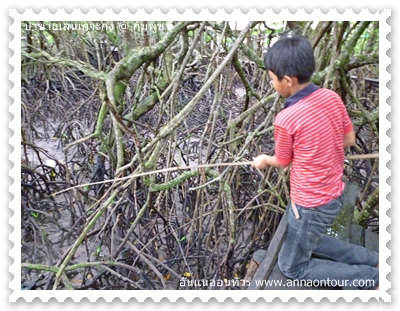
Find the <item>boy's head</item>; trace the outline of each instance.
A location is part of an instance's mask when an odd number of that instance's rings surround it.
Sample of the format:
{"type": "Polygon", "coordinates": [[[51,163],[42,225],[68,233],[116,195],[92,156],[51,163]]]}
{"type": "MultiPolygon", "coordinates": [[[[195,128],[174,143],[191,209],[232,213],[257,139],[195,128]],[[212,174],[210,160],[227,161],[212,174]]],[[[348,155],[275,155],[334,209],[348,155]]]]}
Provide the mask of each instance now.
{"type": "Polygon", "coordinates": [[[310,82],[312,74],[315,70],[315,61],[312,48],[310,42],[305,37],[294,34],[290,32],[281,36],[268,50],[264,55],[264,62],[265,68],[275,74],[280,81],[285,76],[297,78],[299,84],[310,82]]]}

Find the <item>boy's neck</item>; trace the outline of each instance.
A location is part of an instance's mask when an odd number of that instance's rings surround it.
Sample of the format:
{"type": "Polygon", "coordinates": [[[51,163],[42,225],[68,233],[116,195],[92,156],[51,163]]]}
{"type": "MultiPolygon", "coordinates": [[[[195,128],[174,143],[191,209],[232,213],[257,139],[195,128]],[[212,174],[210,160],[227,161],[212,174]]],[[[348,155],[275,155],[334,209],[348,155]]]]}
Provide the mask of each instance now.
{"type": "Polygon", "coordinates": [[[310,85],[311,82],[308,82],[300,84],[296,83],[291,87],[290,86],[289,92],[289,96],[291,96],[295,94],[306,87],[310,85]]]}

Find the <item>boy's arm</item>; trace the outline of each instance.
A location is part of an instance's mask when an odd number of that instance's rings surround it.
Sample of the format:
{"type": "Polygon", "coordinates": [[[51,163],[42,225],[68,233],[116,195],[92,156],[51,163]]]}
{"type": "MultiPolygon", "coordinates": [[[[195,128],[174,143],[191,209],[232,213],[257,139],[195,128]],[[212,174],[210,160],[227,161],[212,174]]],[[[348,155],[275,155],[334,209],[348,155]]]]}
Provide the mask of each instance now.
{"type": "Polygon", "coordinates": [[[278,168],[283,168],[287,167],[290,163],[289,163],[285,165],[282,164],[277,161],[276,156],[270,156],[263,154],[253,158],[251,165],[251,166],[259,169],[264,169],[269,166],[272,166],[278,168]]]}
{"type": "Polygon", "coordinates": [[[264,169],[269,166],[272,166],[278,168],[284,168],[288,166],[292,162],[293,142],[293,138],[286,129],[275,122],[274,125],[275,130],[274,134],[275,148],[275,156],[270,156],[262,154],[254,158],[251,164],[253,168],[264,169]],[[278,163],[278,159],[280,160],[278,163]]]}
{"type": "Polygon", "coordinates": [[[356,138],[354,130],[352,130],[344,136],[344,143],[343,141],[344,148],[349,147],[355,145],[356,141],[356,138]]]}

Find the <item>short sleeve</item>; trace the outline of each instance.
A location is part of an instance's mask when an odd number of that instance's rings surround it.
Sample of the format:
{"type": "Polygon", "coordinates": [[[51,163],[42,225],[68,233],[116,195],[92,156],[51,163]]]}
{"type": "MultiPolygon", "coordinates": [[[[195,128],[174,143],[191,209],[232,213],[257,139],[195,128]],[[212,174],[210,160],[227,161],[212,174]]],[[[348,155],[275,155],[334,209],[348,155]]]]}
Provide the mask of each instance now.
{"type": "Polygon", "coordinates": [[[353,125],[351,120],[348,114],[347,110],[345,106],[342,101],[343,109],[343,125],[344,135],[348,134],[349,133],[353,130],[353,125]]]}
{"type": "Polygon", "coordinates": [[[287,165],[291,163],[292,162],[293,150],[293,136],[284,128],[280,126],[275,124],[274,132],[275,150],[275,155],[277,162],[283,165],[287,165]]]}

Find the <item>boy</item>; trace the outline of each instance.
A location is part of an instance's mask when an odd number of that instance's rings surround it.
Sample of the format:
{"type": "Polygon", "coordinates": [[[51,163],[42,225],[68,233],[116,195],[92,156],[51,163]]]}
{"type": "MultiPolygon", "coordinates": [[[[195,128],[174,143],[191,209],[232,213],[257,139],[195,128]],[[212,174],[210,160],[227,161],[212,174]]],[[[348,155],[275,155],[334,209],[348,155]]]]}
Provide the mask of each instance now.
{"type": "Polygon", "coordinates": [[[271,166],[282,169],[292,163],[290,175],[290,207],[287,234],[278,258],[278,264],[282,272],[289,278],[303,280],[316,280],[338,285],[345,289],[378,289],[379,276],[378,261],[378,254],[362,247],[354,245],[324,234],[339,212],[342,205],[342,193],[345,185],[342,180],[344,156],[344,148],[355,144],[355,135],[352,124],[345,107],[339,96],[333,91],[321,88],[310,82],[315,66],[313,51],[310,43],[306,38],[290,33],[283,36],[270,47],[264,56],[264,63],[272,82],[274,89],[281,95],[286,98],[284,108],[275,118],[274,124],[275,156],[260,155],[253,159],[252,166],[261,169],[271,166]],[[324,259],[312,258],[312,254],[317,256],[324,259]]]}

